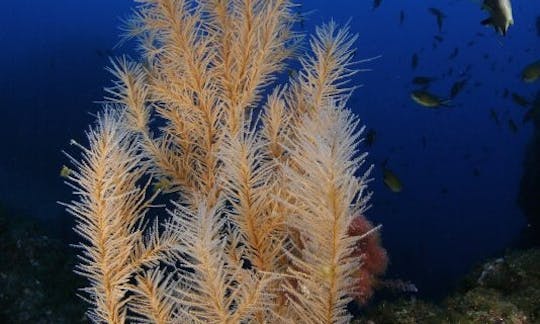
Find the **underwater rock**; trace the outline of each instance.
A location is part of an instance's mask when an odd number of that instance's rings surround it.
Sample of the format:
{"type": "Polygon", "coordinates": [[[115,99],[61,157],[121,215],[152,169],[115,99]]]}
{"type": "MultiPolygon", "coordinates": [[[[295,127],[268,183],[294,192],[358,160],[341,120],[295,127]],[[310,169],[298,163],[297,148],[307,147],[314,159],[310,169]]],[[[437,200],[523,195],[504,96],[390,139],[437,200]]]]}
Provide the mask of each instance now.
{"type": "Polygon", "coordinates": [[[443,323],[476,323],[480,324],[489,323],[510,323],[523,324],[540,322],[540,248],[531,250],[510,252],[502,257],[487,261],[476,268],[464,278],[463,282],[458,290],[439,304],[413,299],[401,299],[394,301],[385,301],[366,309],[363,316],[356,318],[354,323],[376,324],[381,323],[396,323],[401,324],[424,323],[428,324],[443,323]]]}
{"type": "Polygon", "coordinates": [[[83,286],[82,282],[73,272],[75,258],[73,253],[67,250],[63,243],[47,236],[40,232],[37,225],[28,221],[22,222],[21,218],[9,217],[7,212],[0,207],[0,323],[84,323],[88,322],[84,316],[85,308],[81,299],[73,295],[73,291],[77,288],[83,286]]]}

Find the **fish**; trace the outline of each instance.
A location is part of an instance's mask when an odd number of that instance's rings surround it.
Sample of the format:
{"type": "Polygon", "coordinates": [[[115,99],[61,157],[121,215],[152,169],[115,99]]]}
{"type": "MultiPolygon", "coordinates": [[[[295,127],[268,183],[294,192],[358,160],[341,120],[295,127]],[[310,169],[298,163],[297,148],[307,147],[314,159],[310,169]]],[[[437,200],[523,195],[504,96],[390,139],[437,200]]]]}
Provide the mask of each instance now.
{"type": "Polygon", "coordinates": [[[490,116],[492,120],[496,123],[496,125],[500,127],[500,121],[497,113],[493,108],[491,109],[490,110],[490,116]]]}
{"type": "Polygon", "coordinates": [[[428,85],[435,80],[437,79],[433,77],[421,76],[417,76],[413,78],[412,83],[417,85],[426,86],[428,85]]]}
{"type": "Polygon", "coordinates": [[[158,191],[162,192],[166,192],[172,188],[173,186],[172,182],[168,179],[165,177],[161,177],[158,182],[156,182],[154,183],[152,188],[153,192],[158,192],[158,191]]]}
{"type": "Polygon", "coordinates": [[[493,26],[496,32],[505,37],[510,26],[514,24],[514,22],[511,3],[510,0],[484,0],[482,5],[482,9],[487,11],[490,15],[489,17],[481,21],[481,24],[485,26],[493,26]]]}
{"type": "Polygon", "coordinates": [[[456,58],[459,52],[459,48],[457,47],[456,46],[451,54],[450,53],[449,59],[453,59],[456,58]]]}
{"type": "Polygon", "coordinates": [[[516,132],[517,134],[518,128],[515,122],[511,119],[509,119],[508,122],[508,126],[511,132],[515,134],[516,132]]]}
{"type": "Polygon", "coordinates": [[[296,78],[298,75],[298,71],[290,68],[288,69],[287,70],[287,74],[289,78],[296,78]]]}
{"type": "Polygon", "coordinates": [[[63,165],[59,173],[60,177],[65,178],[69,178],[69,177],[73,171],[73,170],[68,167],[65,165],[63,165]]]}
{"type": "Polygon", "coordinates": [[[375,142],[376,138],[376,131],[373,129],[371,129],[367,131],[366,136],[364,142],[365,143],[367,147],[371,147],[375,142]]]}
{"type": "Polygon", "coordinates": [[[436,41],[441,42],[445,39],[443,37],[439,35],[435,35],[434,38],[436,41]]]}
{"type": "Polygon", "coordinates": [[[475,167],[474,169],[473,167],[473,175],[477,177],[480,176],[480,171],[479,169],[475,167]]]}
{"type": "Polygon", "coordinates": [[[540,17],[539,15],[536,19],[536,32],[538,37],[540,37],[540,17]]]}
{"type": "Polygon", "coordinates": [[[418,289],[413,283],[404,281],[399,279],[392,280],[388,279],[384,280],[380,280],[377,284],[378,288],[381,288],[389,290],[395,293],[417,293],[418,289]]]}
{"type": "Polygon", "coordinates": [[[450,94],[450,98],[454,98],[461,92],[468,80],[469,79],[464,79],[456,81],[453,85],[452,85],[450,94]]]}
{"type": "Polygon", "coordinates": [[[376,9],[381,5],[382,1],[383,0],[374,0],[373,3],[373,9],[376,9]]]}
{"type": "Polygon", "coordinates": [[[509,91],[507,88],[505,88],[503,94],[503,98],[507,98],[510,92],[509,91]]]}
{"type": "Polygon", "coordinates": [[[522,71],[521,76],[521,80],[527,83],[531,83],[537,81],[540,77],[540,60],[538,60],[526,66],[522,71]]]}
{"type": "Polygon", "coordinates": [[[536,125],[540,125],[540,91],[538,92],[537,92],[535,100],[532,103],[532,107],[524,114],[523,119],[523,123],[526,123],[530,121],[534,121],[536,125]]]}
{"type": "Polygon", "coordinates": [[[403,25],[405,18],[405,14],[404,10],[401,10],[400,13],[399,20],[399,24],[402,25],[403,25]]]}
{"type": "Polygon", "coordinates": [[[430,108],[437,108],[443,106],[448,106],[450,102],[450,100],[446,99],[442,99],[435,95],[423,90],[417,90],[411,92],[411,97],[414,101],[420,105],[430,108]]]}
{"type": "Polygon", "coordinates": [[[384,183],[392,192],[397,193],[401,192],[403,190],[403,186],[401,182],[397,176],[389,169],[384,166],[383,167],[383,181],[384,183]]]}
{"type": "Polygon", "coordinates": [[[524,124],[533,120],[537,118],[537,116],[540,116],[540,105],[538,105],[531,108],[525,113],[522,121],[524,124]]]}
{"type": "Polygon", "coordinates": [[[418,65],[419,58],[417,53],[414,53],[411,58],[411,65],[412,69],[415,69],[418,65]]]}
{"type": "Polygon", "coordinates": [[[436,17],[437,23],[438,28],[439,32],[442,31],[442,27],[444,18],[446,18],[446,15],[440,10],[436,8],[429,8],[428,11],[436,17]]]}
{"type": "Polygon", "coordinates": [[[514,92],[510,95],[512,96],[512,100],[518,105],[522,107],[528,107],[530,103],[526,98],[514,92]]]}

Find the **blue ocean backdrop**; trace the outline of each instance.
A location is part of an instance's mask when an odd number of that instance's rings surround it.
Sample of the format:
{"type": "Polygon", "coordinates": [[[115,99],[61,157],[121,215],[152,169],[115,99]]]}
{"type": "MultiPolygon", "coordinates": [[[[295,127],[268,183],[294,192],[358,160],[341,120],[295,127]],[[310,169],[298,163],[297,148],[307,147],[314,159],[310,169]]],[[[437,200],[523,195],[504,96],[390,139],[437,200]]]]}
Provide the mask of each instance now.
{"type": "MultiPolygon", "coordinates": [[[[540,81],[525,84],[520,77],[524,67],[540,58],[540,0],[513,0],[514,24],[503,37],[480,23],[489,14],[481,8],[481,1],[462,0],[382,1],[352,0],[298,0],[298,11],[302,19],[296,28],[309,35],[320,24],[333,20],[358,34],[356,60],[365,60],[357,66],[365,70],[355,76],[350,85],[358,85],[348,105],[360,118],[373,138],[361,147],[369,152],[368,162],[374,165],[370,187],[374,194],[366,216],[376,224],[382,224],[382,240],[391,260],[386,276],[413,283],[418,289],[417,297],[438,300],[453,290],[463,275],[480,262],[515,247],[528,247],[538,242],[538,229],[518,202],[524,178],[535,174],[526,168],[536,168],[537,180],[540,166],[526,166],[526,155],[540,148],[532,146],[535,129],[534,122],[523,121],[526,114],[540,99],[540,81]],[[411,82],[417,76],[430,78],[428,91],[449,99],[452,85],[465,79],[463,89],[445,106],[431,110],[411,100],[411,92],[424,87],[411,82]],[[383,182],[383,170],[391,170],[404,187],[400,193],[392,192],[383,182]],[[445,15],[440,30],[435,16],[428,8],[436,8],[445,15]],[[523,108],[517,101],[522,97],[528,102],[523,108]]],[[[84,143],[85,133],[101,107],[99,102],[105,94],[103,88],[111,85],[111,75],[105,70],[110,58],[125,55],[137,57],[130,41],[118,47],[121,19],[128,16],[136,2],[127,0],[55,1],[19,0],[3,2],[0,17],[0,205],[22,217],[37,221],[47,234],[68,244],[78,241],[72,230],[73,220],[57,202],[71,200],[70,190],[58,174],[67,160],[62,153],[72,138],[84,143]]]]}

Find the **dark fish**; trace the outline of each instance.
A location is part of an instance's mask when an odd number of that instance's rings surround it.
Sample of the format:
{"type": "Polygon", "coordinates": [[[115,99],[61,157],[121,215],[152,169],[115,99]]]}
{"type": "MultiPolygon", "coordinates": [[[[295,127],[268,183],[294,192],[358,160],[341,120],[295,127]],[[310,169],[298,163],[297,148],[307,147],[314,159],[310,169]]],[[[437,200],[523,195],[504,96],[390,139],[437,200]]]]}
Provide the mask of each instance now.
{"type": "Polygon", "coordinates": [[[412,91],[410,95],[412,100],[418,104],[425,107],[429,108],[436,109],[442,106],[449,107],[450,100],[441,98],[426,91],[420,90],[415,90],[417,91],[412,91]]]}
{"type": "Polygon", "coordinates": [[[454,83],[451,88],[450,94],[450,98],[455,98],[462,90],[466,84],[468,80],[469,79],[464,79],[454,82],[454,83]]]}
{"type": "Polygon", "coordinates": [[[378,281],[378,286],[381,288],[392,291],[393,292],[398,294],[401,293],[417,293],[418,289],[413,283],[404,281],[399,279],[393,280],[386,279],[379,282],[378,281]]]}
{"type": "Polygon", "coordinates": [[[457,47],[456,46],[451,54],[450,53],[449,59],[453,59],[456,58],[459,52],[459,48],[457,47]]]}
{"type": "Polygon", "coordinates": [[[383,181],[386,186],[393,192],[397,193],[402,191],[403,190],[403,186],[401,182],[397,176],[389,169],[385,167],[383,167],[383,181]]]}
{"type": "Polygon", "coordinates": [[[428,8],[429,12],[435,16],[437,21],[437,24],[439,32],[443,30],[442,29],[443,21],[446,16],[442,11],[436,8],[428,8]]]}
{"type": "Polygon", "coordinates": [[[468,42],[467,41],[467,46],[470,47],[476,44],[477,43],[473,40],[472,40],[468,42]]]}
{"type": "Polygon", "coordinates": [[[417,76],[413,78],[412,83],[416,85],[426,86],[430,84],[432,82],[436,80],[436,78],[432,77],[421,76],[417,76]]]}
{"type": "Polygon", "coordinates": [[[369,129],[371,130],[368,130],[365,137],[364,142],[367,147],[371,147],[375,142],[376,138],[376,131],[373,129],[369,129]]]}
{"type": "Polygon", "coordinates": [[[526,66],[522,71],[521,76],[521,80],[527,83],[531,83],[536,81],[540,79],[540,60],[538,60],[526,66]]]}
{"type": "Polygon", "coordinates": [[[518,128],[515,122],[511,119],[509,119],[508,124],[508,126],[511,132],[515,134],[516,132],[517,134],[518,128]]]}
{"type": "Polygon", "coordinates": [[[512,100],[518,105],[522,107],[526,107],[529,106],[530,102],[527,99],[520,95],[514,92],[512,94],[512,100]]]}
{"type": "Polygon", "coordinates": [[[298,76],[298,71],[294,70],[295,69],[288,68],[287,70],[287,74],[289,78],[296,78],[297,74],[298,76]]]}
{"type": "Polygon", "coordinates": [[[298,11],[297,13],[296,11],[296,20],[298,23],[301,29],[305,29],[305,16],[303,12],[298,11]]]}
{"type": "Polygon", "coordinates": [[[436,41],[441,42],[445,39],[443,37],[439,35],[435,35],[434,38],[436,41]]]}
{"type": "Polygon", "coordinates": [[[475,167],[473,170],[473,175],[477,177],[480,176],[480,172],[478,168],[475,167]]]}
{"type": "Polygon", "coordinates": [[[540,38],[540,17],[539,15],[536,19],[536,28],[537,36],[539,36],[540,38]]]}
{"type": "Polygon", "coordinates": [[[418,65],[419,58],[417,53],[414,53],[411,58],[411,65],[412,69],[415,69],[418,65]]]}
{"type": "Polygon", "coordinates": [[[537,118],[537,116],[540,116],[540,105],[530,108],[527,112],[526,112],[523,118],[523,123],[526,123],[531,121],[537,118]]]}
{"type": "Polygon", "coordinates": [[[503,98],[507,98],[510,92],[509,91],[507,88],[505,88],[503,94],[503,98]]]}
{"type": "Polygon", "coordinates": [[[382,1],[383,0],[374,0],[373,3],[373,9],[376,9],[381,5],[382,1]]]}
{"type": "Polygon", "coordinates": [[[496,123],[496,125],[500,127],[500,121],[497,113],[493,108],[491,109],[490,110],[490,116],[492,120],[496,123]]]}
{"type": "Polygon", "coordinates": [[[403,25],[405,18],[405,14],[404,10],[401,10],[400,13],[399,20],[399,24],[402,25],[403,25]]]}

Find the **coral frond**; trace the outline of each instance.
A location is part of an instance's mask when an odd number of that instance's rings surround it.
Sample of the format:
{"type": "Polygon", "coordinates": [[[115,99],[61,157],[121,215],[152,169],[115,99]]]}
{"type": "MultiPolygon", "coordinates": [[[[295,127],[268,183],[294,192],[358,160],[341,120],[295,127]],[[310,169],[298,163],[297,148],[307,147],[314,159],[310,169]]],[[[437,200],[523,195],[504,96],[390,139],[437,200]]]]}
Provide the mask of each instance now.
{"type": "Polygon", "coordinates": [[[357,152],[355,130],[358,123],[351,116],[349,111],[330,105],[321,108],[317,115],[310,117],[306,116],[298,126],[297,137],[288,148],[292,164],[301,168],[285,167],[285,173],[289,180],[289,193],[295,203],[285,202],[293,213],[288,219],[288,224],[301,235],[295,243],[299,255],[287,251],[292,263],[290,272],[296,279],[296,285],[287,284],[287,291],[291,297],[293,312],[302,323],[344,323],[350,318],[346,311],[346,305],[351,299],[351,285],[355,271],[360,265],[360,256],[351,256],[359,237],[348,235],[348,228],[353,218],[362,207],[356,203],[366,195],[364,178],[357,178],[355,174],[366,155],[355,156],[357,152]]]}
{"type": "Polygon", "coordinates": [[[89,144],[88,149],[73,141],[71,142],[82,150],[81,161],[69,156],[76,168],[69,176],[68,180],[79,200],[66,204],[67,210],[76,217],[77,223],[74,230],[86,241],[77,245],[82,249],[81,263],[77,267],[77,272],[90,280],[90,287],[83,289],[89,294],[94,305],[88,316],[96,322],[123,323],[125,319],[127,299],[125,295],[128,288],[128,281],[134,269],[130,265],[131,252],[142,232],[141,222],[150,203],[145,197],[145,188],[138,185],[145,172],[141,156],[129,130],[124,125],[121,113],[108,110],[99,116],[96,126],[87,133],[89,144]]]}
{"type": "Polygon", "coordinates": [[[68,155],[76,169],[67,177],[77,199],[65,205],[77,222],[75,230],[81,237],[81,260],[75,271],[88,279],[87,298],[92,304],[88,315],[93,322],[184,323],[342,323],[350,319],[345,306],[354,298],[364,301],[370,297],[376,277],[385,270],[386,254],[365,215],[371,194],[366,189],[369,171],[358,176],[367,155],[357,152],[362,130],[345,105],[354,87],[347,84],[354,73],[354,34],[332,22],[317,28],[304,57],[299,59],[302,69],[285,84],[270,88],[290,57],[296,55],[300,38],[293,27],[298,18],[292,0],[136,0],[138,6],[123,27],[124,39],[135,38],[143,56],[134,61],[125,57],[112,60],[108,69],[114,75],[113,85],[107,89],[105,112],[99,115],[96,126],[88,132],[88,148],[73,142],[82,152],[79,159],[68,155]],[[157,195],[174,207],[166,215],[145,215],[157,195]]]}

